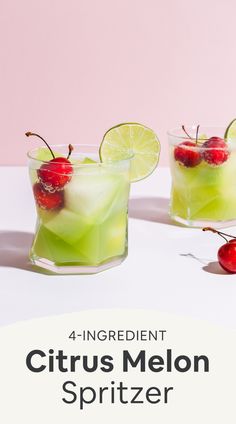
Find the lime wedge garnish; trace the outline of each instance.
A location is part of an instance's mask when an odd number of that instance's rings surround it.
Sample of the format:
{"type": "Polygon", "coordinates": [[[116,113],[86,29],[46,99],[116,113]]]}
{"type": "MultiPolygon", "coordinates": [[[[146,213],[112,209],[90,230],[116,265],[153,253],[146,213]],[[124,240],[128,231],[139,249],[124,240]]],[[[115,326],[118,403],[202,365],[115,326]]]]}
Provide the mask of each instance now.
{"type": "Polygon", "coordinates": [[[230,140],[231,139],[236,139],[236,119],[234,119],[228,126],[225,132],[225,133],[224,137],[226,141],[230,140]]]}
{"type": "Polygon", "coordinates": [[[160,143],[154,131],[143,125],[136,123],[124,123],[111,128],[105,133],[99,150],[100,158],[102,162],[122,160],[131,157],[130,181],[133,182],[143,179],[152,173],[156,167],[158,163],[160,151],[160,143]]]}

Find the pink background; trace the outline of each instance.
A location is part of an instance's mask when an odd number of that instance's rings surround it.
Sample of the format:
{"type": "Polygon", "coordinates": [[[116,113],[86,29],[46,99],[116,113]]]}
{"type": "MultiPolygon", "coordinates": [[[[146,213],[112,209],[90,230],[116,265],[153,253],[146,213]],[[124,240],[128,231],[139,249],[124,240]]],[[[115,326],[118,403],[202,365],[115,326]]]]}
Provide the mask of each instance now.
{"type": "Polygon", "coordinates": [[[152,127],[157,133],[163,145],[161,163],[167,164],[166,129],[184,123],[193,123],[227,125],[230,120],[236,117],[236,2],[232,0],[28,0],[0,0],[0,86],[1,164],[26,164],[25,151],[38,143],[32,139],[28,143],[23,133],[27,130],[40,132],[50,143],[99,143],[105,131],[115,124],[126,121],[137,121],[152,127]]]}

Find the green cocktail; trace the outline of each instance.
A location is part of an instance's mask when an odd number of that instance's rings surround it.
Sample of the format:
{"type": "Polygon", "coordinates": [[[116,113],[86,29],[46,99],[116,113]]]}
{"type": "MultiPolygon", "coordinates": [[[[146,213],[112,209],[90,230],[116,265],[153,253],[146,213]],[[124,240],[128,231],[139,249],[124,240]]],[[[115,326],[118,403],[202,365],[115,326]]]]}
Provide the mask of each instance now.
{"type": "MultiPolygon", "coordinates": [[[[86,153],[81,153],[82,146],[75,146],[73,153],[72,167],[68,182],[60,189],[56,191],[52,188],[44,192],[40,185],[40,176],[39,171],[48,156],[47,148],[38,149],[30,153],[30,174],[37,207],[38,218],[35,236],[30,255],[32,262],[38,265],[56,272],[67,273],[92,273],[105,269],[121,262],[127,256],[127,212],[130,183],[129,176],[130,159],[110,163],[100,163],[99,158],[95,152],[97,148],[86,146],[86,153]]],[[[60,156],[66,156],[67,146],[60,148],[56,146],[52,149],[60,156]]],[[[52,169],[51,174],[56,174],[57,171],[52,169]]]]}
{"type": "Polygon", "coordinates": [[[130,186],[130,182],[145,178],[154,170],[158,162],[160,148],[158,139],[152,130],[140,124],[129,123],[117,125],[106,132],[100,146],[51,146],[38,134],[27,132],[26,137],[35,136],[41,139],[47,147],[32,150],[28,155],[31,181],[37,209],[37,222],[36,231],[30,254],[30,259],[34,264],[58,273],[94,273],[109,268],[122,262],[127,255],[128,247],[128,202],[130,186]]]}
{"type": "Polygon", "coordinates": [[[170,161],[172,177],[172,186],[170,212],[172,218],[181,223],[191,226],[204,226],[214,222],[214,226],[222,226],[235,224],[236,218],[236,144],[235,140],[224,139],[224,130],[217,128],[202,128],[200,132],[204,133],[196,140],[196,127],[186,128],[188,136],[180,129],[174,130],[169,133],[170,149],[170,161]]]}

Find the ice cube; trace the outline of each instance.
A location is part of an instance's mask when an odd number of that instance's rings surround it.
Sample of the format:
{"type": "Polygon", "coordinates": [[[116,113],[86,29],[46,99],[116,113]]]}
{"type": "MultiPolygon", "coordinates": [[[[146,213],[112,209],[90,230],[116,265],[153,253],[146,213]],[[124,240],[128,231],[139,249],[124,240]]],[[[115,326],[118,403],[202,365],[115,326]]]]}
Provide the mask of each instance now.
{"type": "Polygon", "coordinates": [[[122,181],[124,181],[124,177],[118,174],[107,172],[90,170],[88,169],[80,174],[74,176],[69,184],[65,188],[65,204],[66,208],[75,213],[78,213],[83,216],[93,220],[95,218],[101,222],[107,210],[111,205],[115,198],[120,187],[122,181]]]}

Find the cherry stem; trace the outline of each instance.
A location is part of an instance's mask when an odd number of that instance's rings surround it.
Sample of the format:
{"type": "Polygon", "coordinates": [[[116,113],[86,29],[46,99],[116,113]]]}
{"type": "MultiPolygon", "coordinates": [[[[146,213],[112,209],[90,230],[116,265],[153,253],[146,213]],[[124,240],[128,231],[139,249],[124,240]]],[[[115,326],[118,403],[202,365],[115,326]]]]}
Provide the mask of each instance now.
{"type": "Polygon", "coordinates": [[[198,125],[196,131],[196,145],[198,142],[198,136],[200,125],[198,125]]]}
{"type": "MultiPolygon", "coordinates": [[[[198,136],[200,125],[198,125],[196,129],[196,134],[195,141],[197,145],[198,142],[198,136]]],[[[193,137],[189,135],[189,134],[186,130],[184,125],[182,125],[182,130],[184,131],[188,138],[193,139],[193,137]]]]}
{"type": "Polygon", "coordinates": [[[67,158],[68,160],[70,158],[71,154],[74,149],[72,145],[70,143],[68,146],[69,152],[67,158]]]}
{"type": "Polygon", "coordinates": [[[55,156],[51,148],[48,144],[45,139],[38,134],[30,132],[26,132],[25,134],[27,137],[31,136],[35,136],[41,139],[46,145],[51,153],[53,158],[55,158],[55,156]]]}
{"type": "Polygon", "coordinates": [[[227,243],[228,241],[226,237],[229,237],[233,239],[236,239],[236,237],[223,232],[217,230],[211,227],[205,227],[201,230],[204,231],[210,231],[214,233],[216,233],[222,237],[227,243]]]}
{"type": "Polygon", "coordinates": [[[192,138],[188,133],[186,130],[184,125],[182,125],[182,130],[184,131],[188,138],[192,139],[192,138]]]}

